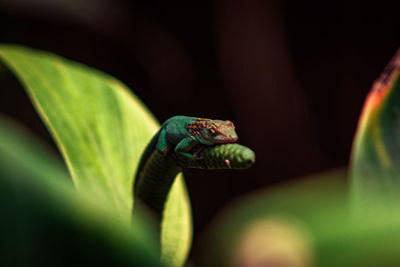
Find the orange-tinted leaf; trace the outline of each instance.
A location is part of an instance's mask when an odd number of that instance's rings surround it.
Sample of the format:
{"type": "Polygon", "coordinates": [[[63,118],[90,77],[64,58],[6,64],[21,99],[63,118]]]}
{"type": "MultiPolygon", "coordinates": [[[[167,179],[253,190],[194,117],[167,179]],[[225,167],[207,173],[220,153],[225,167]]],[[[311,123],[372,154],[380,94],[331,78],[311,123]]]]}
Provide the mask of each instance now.
{"type": "Polygon", "coordinates": [[[371,90],[366,99],[360,120],[353,147],[351,167],[352,185],[352,197],[358,204],[369,205],[373,203],[381,203],[380,200],[391,201],[396,201],[400,200],[400,92],[400,50],[398,50],[379,78],[374,83],[371,90]]]}

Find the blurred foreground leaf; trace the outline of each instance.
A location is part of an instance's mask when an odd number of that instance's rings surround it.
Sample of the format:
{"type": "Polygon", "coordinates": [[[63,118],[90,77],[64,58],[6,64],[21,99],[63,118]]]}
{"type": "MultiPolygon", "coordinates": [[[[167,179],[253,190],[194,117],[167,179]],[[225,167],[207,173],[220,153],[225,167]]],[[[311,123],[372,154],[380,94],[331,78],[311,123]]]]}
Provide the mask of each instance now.
{"type": "Polygon", "coordinates": [[[77,193],[63,164],[45,147],[35,138],[27,134],[27,130],[0,116],[0,209],[1,213],[0,230],[1,239],[0,246],[0,266],[147,266],[159,266],[157,243],[147,227],[137,218],[133,221],[132,225],[127,225],[109,205],[105,206],[91,198],[77,193]]]}
{"type": "Polygon", "coordinates": [[[354,216],[349,212],[346,175],[344,171],[320,174],[296,183],[290,183],[271,190],[264,190],[242,198],[230,205],[212,225],[200,244],[201,255],[205,260],[201,266],[291,266],[295,267],[316,266],[333,267],[342,266],[397,266],[400,261],[398,250],[400,246],[400,215],[389,208],[385,209],[372,208],[367,212],[354,216]]]}
{"type": "MultiPolygon", "coordinates": [[[[120,82],[111,76],[52,54],[18,46],[0,45],[0,58],[23,84],[36,109],[52,135],[66,162],[72,178],[77,189],[84,196],[106,205],[110,204],[128,225],[131,217],[133,177],[142,152],[146,144],[158,128],[157,122],[140,101],[120,82]]],[[[162,258],[164,262],[178,267],[185,262],[191,244],[191,214],[189,200],[183,178],[179,176],[173,186],[165,210],[165,218],[162,223],[162,258]]]]}
{"type": "Polygon", "coordinates": [[[354,203],[357,207],[369,207],[372,205],[387,205],[387,204],[400,201],[400,50],[398,50],[394,57],[374,84],[366,99],[360,119],[353,147],[351,165],[352,173],[352,195],[354,203]]]}

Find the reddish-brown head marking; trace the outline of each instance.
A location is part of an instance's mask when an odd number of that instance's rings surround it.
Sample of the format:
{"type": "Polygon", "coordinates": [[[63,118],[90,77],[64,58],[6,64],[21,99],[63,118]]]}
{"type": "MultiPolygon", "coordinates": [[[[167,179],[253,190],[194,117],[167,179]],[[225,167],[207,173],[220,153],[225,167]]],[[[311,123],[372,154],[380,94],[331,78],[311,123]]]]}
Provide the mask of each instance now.
{"type": "Polygon", "coordinates": [[[185,127],[191,136],[199,135],[200,139],[198,140],[203,144],[209,145],[219,143],[232,143],[236,142],[238,138],[233,123],[229,121],[215,120],[205,119],[201,118],[196,120],[192,123],[188,124],[187,123],[185,127]]]}
{"type": "Polygon", "coordinates": [[[216,128],[215,125],[211,124],[206,124],[211,121],[211,119],[199,118],[200,119],[196,119],[194,123],[186,125],[186,129],[189,130],[192,135],[197,135],[202,133],[203,131],[203,129],[208,129],[213,133],[215,133],[216,128]]]}

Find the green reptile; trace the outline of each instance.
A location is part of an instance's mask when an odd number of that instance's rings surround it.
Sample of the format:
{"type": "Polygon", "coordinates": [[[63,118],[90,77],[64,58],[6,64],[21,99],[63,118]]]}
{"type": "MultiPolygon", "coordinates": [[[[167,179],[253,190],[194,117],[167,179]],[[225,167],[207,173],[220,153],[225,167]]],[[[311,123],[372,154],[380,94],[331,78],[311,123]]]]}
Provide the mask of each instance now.
{"type": "Polygon", "coordinates": [[[254,163],[255,159],[254,152],[246,147],[234,143],[238,140],[234,125],[231,121],[215,120],[194,117],[182,116],[174,116],[163,123],[158,131],[147,146],[142,156],[136,175],[134,189],[135,194],[153,210],[161,218],[163,206],[173,181],[178,173],[184,168],[219,169],[244,169],[249,167],[254,163]]]}

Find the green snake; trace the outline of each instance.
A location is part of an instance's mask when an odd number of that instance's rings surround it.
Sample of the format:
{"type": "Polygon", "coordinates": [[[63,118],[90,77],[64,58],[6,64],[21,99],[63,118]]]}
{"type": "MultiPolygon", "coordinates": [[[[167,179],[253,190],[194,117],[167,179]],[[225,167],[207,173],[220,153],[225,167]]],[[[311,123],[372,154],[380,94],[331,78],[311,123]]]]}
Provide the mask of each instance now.
{"type": "Polygon", "coordinates": [[[163,209],[168,193],[177,174],[187,168],[194,168],[207,170],[214,169],[246,169],[253,165],[255,161],[255,155],[252,150],[244,146],[234,143],[238,140],[233,123],[229,121],[215,120],[194,117],[180,116],[175,116],[163,123],[160,129],[151,140],[142,156],[135,179],[134,192],[149,208],[153,210],[158,217],[161,218],[163,209]]]}

